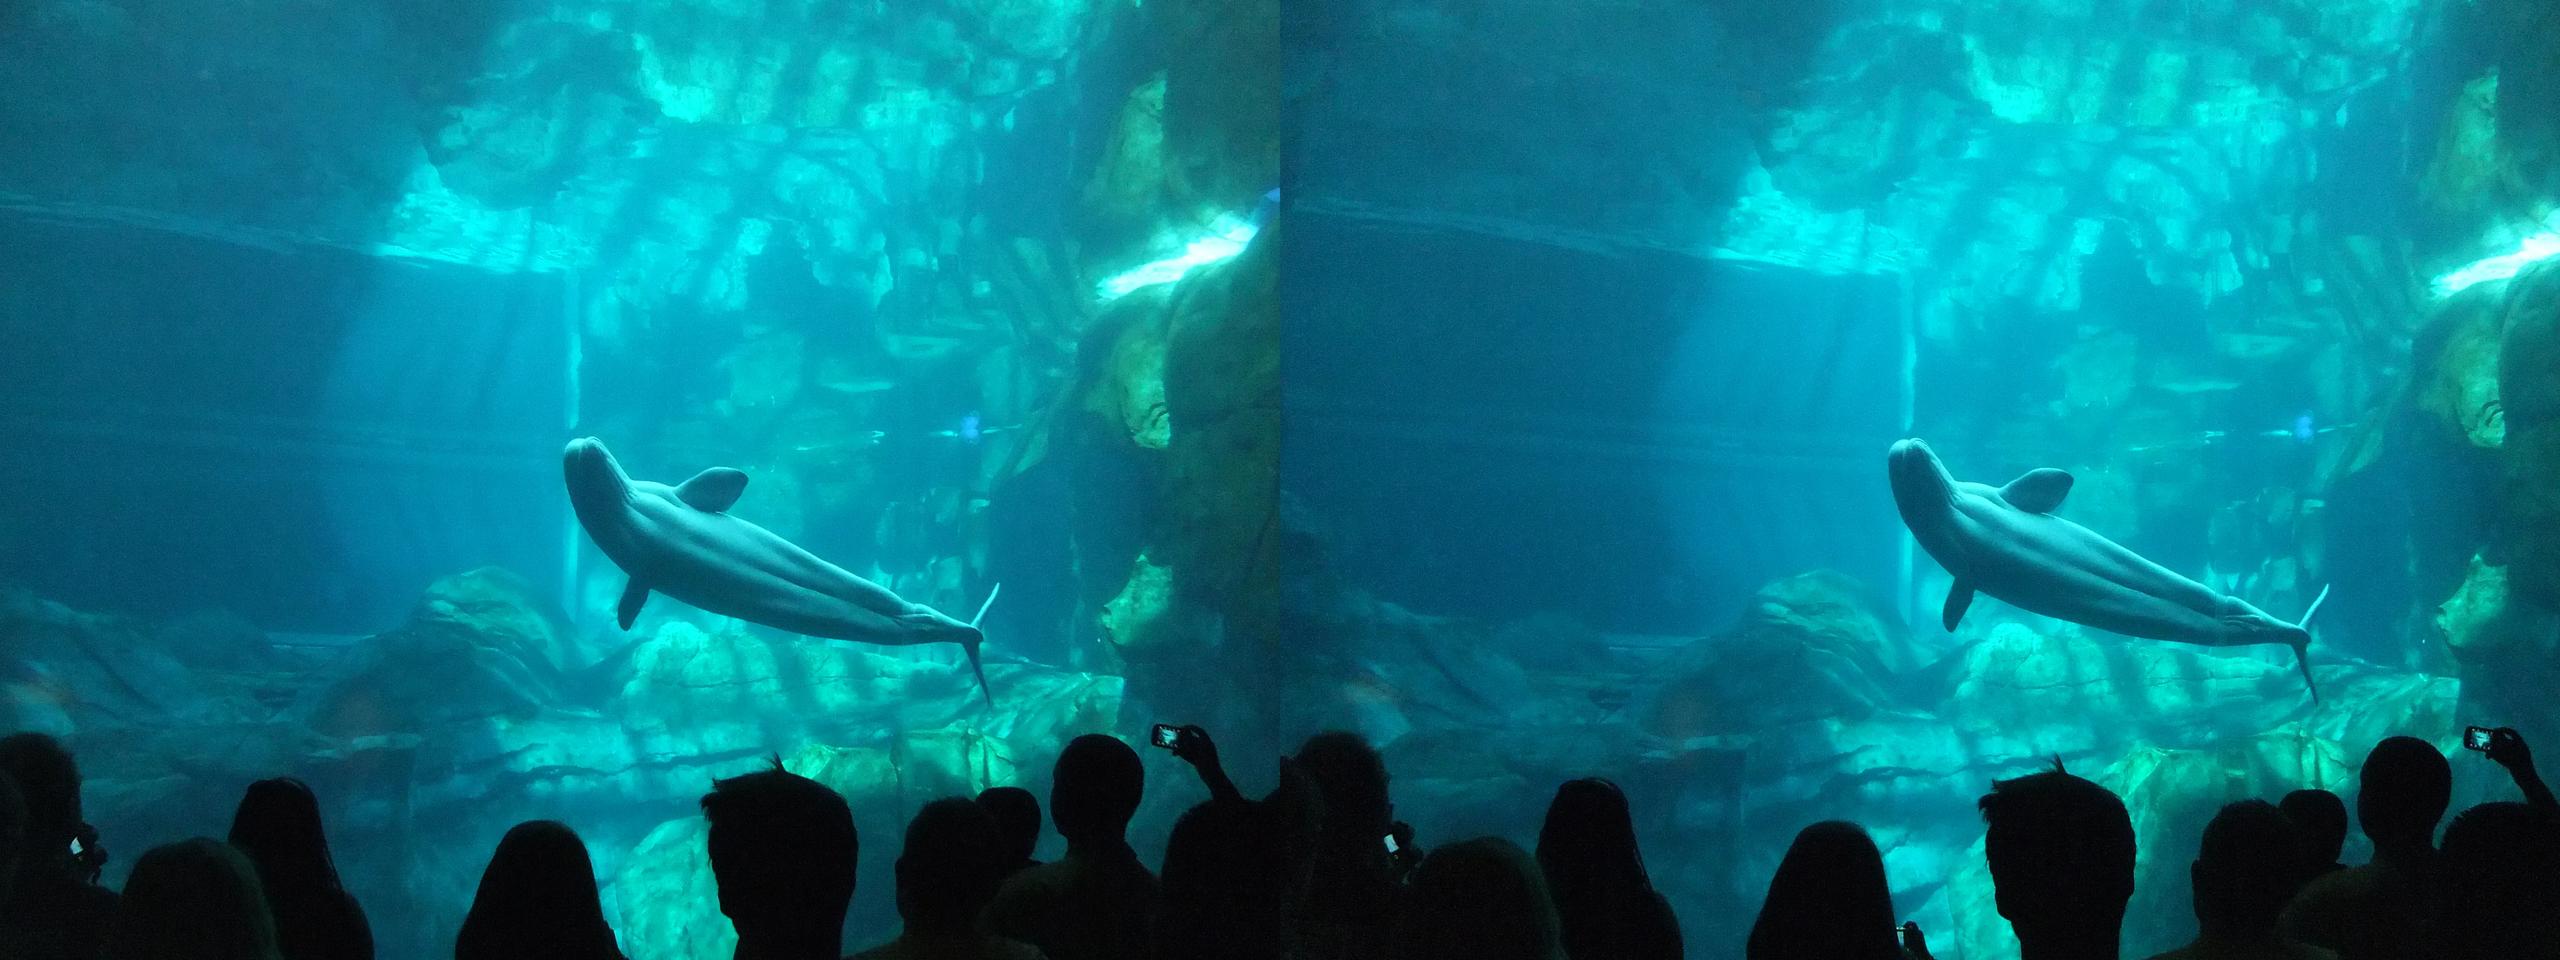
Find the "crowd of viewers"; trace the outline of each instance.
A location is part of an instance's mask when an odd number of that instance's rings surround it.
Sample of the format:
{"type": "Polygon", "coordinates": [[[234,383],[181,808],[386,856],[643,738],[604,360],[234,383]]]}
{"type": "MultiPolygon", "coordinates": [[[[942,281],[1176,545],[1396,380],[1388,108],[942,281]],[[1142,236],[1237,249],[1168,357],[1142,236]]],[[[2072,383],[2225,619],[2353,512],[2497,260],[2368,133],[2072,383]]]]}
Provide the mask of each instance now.
{"type": "MultiPolygon", "coordinates": [[[[1320,733],[1279,764],[1277,788],[1256,800],[1230,782],[1206,731],[1184,727],[1172,749],[1199,772],[1210,797],[1181,815],[1153,872],[1125,839],[1145,781],[1139,754],[1111,735],[1078,736],[1057,757],[1047,809],[1066,851],[1055,863],[1034,860],[1043,825],[1039,799],[1014,786],[926,803],[908,825],[893,863],[901,932],[855,960],[1651,960],[1683,956],[1674,907],[1651,886],[1625,793],[1606,779],[1577,779],[1557,789],[1532,852],[1494,836],[1424,850],[1394,814],[1381,755],[1356,734],[1320,733]]],[[[2519,735],[2501,728],[2486,752],[2511,772],[2526,801],[2481,803],[2438,830],[2453,792],[2449,760],[2425,740],[2393,736],[2374,747],[2359,771],[2354,817],[2374,852],[2361,867],[2340,863],[2349,824],[2346,803],[2321,789],[2231,803],[2210,819],[2190,868],[2197,935],[2169,960],[2546,960],[2560,957],[2560,812],[2519,735]]],[[[98,885],[105,854],[83,819],[77,765],[54,738],[24,733],[0,739],[0,957],[21,960],[364,960],[374,953],[365,913],[338,881],[311,789],[289,778],[249,785],[225,841],[196,837],[144,853],[120,893],[98,885]]],[[[861,850],[849,807],[835,790],[781,768],[717,780],[700,803],[719,908],[735,931],[737,960],[838,960],[861,850]]],[[[1997,911],[2014,929],[2025,960],[2116,960],[2135,874],[2136,836],[2121,798],[2055,764],[2051,770],[1995,782],[1979,802],[1997,911]]],[[[1897,921],[1882,855],[1862,826],[1829,820],[1802,829],[1777,867],[1743,951],[1748,960],[1930,960],[1920,928],[1897,921]]],[[[583,840],[565,823],[532,820],[509,830],[490,859],[454,945],[455,960],[622,960],[583,840]]]]}

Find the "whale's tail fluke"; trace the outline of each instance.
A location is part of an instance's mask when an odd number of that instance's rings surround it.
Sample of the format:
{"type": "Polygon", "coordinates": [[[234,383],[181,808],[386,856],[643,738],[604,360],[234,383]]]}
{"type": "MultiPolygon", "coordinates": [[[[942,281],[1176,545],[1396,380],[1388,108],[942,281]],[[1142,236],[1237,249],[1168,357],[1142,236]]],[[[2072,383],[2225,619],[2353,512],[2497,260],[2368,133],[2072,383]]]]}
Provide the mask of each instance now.
{"type": "MultiPolygon", "coordinates": [[[[992,695],[984,675],[981,654],[984,632],[974,632],[970,639],[963,642],[964,650],[987,705],[992,708],[992,695]]],[[[989,594],[969,623],[970,627],[977,628],[1000,593],[1001,582],[992,586],[989,594]]]]}
{"type": "Polygon", "coordinates": [[[2296,625],[2302,632],[2292,645],[2297,656],[2297,663],[2315,704],[2319,702],[2320,698],[2307,658],[2307,648],[2310,640],[2309,627],[2312,619],[2329,594],[2330,586],[2325,584],[2296,625]]]}

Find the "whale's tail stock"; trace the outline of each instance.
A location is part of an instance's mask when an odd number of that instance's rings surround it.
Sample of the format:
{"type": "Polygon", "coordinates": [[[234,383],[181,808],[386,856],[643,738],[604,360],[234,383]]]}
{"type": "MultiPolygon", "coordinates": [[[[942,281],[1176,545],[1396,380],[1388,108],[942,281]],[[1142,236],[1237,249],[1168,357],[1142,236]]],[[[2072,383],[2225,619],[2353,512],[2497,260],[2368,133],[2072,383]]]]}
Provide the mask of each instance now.
{"type": "Polygon", "coordinates": [[[992,696],[984,674],[981,653],[983,641],[983,631],[978,629],[985,615],[1000,593],[1001,582],[992,585],[990,592],[968,625],[973,629],[971,637],[963,642],[964,651],[988,706],[992,708],[992,696]]]}
{"type": "Polygon", "coordinates": [[[2309,625],[2329,594],[2331,586],[2325,585],[2296,623],[2301,632],[2292,644],[2297,657],[2297,663],[2315,704],[2321,700],[2307,658],[2307,650],[2310,640],[2309,625]]]}

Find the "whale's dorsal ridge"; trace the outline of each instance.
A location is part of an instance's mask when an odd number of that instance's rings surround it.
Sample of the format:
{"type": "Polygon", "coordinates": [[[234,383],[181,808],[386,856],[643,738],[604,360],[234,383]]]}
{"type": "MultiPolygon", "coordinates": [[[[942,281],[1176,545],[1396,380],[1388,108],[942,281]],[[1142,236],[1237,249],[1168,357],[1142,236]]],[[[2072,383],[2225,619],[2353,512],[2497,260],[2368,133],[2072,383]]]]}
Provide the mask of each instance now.
{"type": "Polygon", "coordinates": [[[2040,468],[2021,475],[2000,489],[2001,498],[2012,506],[2033,513],[2048,513],[2060,506],[2067,496],[2074,482],[2073,476],[2066,471],[2056,468],[2040,468]]]}
{"type": "Polygon", "coordinates": [[[746,474],[734,468],[716,467],[704,470],[680,484],[675,491],[679,499],[695,509],[710,513],[723,513],[732,506],[742,493],[748,479],[746,474]]]}

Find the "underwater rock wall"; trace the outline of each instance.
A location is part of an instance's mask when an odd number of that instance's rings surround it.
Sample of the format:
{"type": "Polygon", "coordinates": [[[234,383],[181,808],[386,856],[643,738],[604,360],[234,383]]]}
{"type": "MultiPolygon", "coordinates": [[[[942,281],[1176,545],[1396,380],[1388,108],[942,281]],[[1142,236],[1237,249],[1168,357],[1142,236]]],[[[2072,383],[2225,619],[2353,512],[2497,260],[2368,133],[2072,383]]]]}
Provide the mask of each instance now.
{"type": "Polygon", "coordinates": [[[2393,438],[2400,456],[2449,463],[2446,482],[2472,511],[2463,524],[2417,544],[2411,561],[2424,578],[2413,619],[2418,634],[2438,646],[2462,676],[2465,714],[2506,718],[2529,735],[2560,729],[2560,712],[2549,692],[2560,683],[2560,492],[2560,329],[2560,163],[2560,54],[2560,18],[2548,4],[2504,0],[2461,7],[2457,24],[2483,39],[2445,98],[2431,150],[2422,155],[2421,204],[2415,209],[2411,260],[2436,278],[2412,365],[2405,425],[2393,438]]]}

